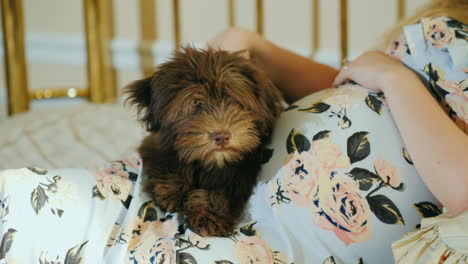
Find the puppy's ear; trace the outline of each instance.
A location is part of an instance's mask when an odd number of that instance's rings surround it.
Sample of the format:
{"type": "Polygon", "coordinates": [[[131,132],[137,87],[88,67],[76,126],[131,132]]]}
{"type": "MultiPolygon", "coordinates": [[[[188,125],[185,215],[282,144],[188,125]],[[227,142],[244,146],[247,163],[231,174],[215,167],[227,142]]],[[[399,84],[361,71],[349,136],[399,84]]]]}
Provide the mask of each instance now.
{"type": "Polygon", "coordinates": [[[257,84],[259,87],[259,92],[260,98],[267,106],[271,113],[271,114],[275,120],[284,109],[283,104],[284,99],[281,93],[274,83],[267,77],[266,73],[262,72],[259,77],[259,80],[257,80],[257,84]]]}
{"type": "Polygon", "coordinates": [[[258,109],[258,113],[260,116],[262,121],[261,128],[263,134],[268,136],[271,132],[275,121],[283,109],[283,104],[282,106],[283,99],[282,95],[278,88],[274,84],[263,70],[260,69],[252,63],[248,63],[248,67],[244,67],[242,72],[244,76],[250,79],[255,86],[257,97],[258,95],[260,105],[260,109],[258,109]]]}
{"type": "Polygon", "coordinates": [[[274,84],[267,76],[265,72],[261,72],[258,76],[257,84],[259,89],[259,93],[260,101],[265,105],[268,112],[264,113],[267,121],[267,136],[271,133],[274,123],[279,116],[283,109],[284,108],[282,104],[284,100],[282,95],[278,88],[274,84]]]}
{"type": "Polygon", "coordinates": [[[153,87],[153,77],[149,77],[144,79],[136,81],[125,87],[124,92],[128,97],[126,98],[125,103],[129,103],[136,106],[138,113],[139,117],[139,121],[143,123],[148,131],[153,132],[157,132],[160,128],[160,118],[156,116],[156,111],[157,99],[153,87]]]}

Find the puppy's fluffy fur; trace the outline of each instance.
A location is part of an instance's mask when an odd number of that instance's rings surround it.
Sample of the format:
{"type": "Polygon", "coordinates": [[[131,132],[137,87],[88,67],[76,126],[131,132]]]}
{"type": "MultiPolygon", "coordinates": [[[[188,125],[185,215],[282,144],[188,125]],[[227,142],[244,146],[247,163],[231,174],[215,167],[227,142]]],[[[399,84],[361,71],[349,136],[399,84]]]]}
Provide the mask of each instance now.
{"type": "Polygon", "coordinates": [[[190,229],[203,235],[227,236],[233,232],[241,217],[242,212],[256,182],[262,156],[262,146],[268,142],[275,119],[282,110],[280,93],[265,74],[240,54],[211,49],[201,50],[190,47],[186,47],[175,53],[172,59],[160,65],[152,77],[137,81],[127,87],[128,101],[136,105],[140,114],[140,119],[151,133],[142,143],[139,149],[148,178],[145,183],[145,188],[161,208],[185,216],[190,229]]]}

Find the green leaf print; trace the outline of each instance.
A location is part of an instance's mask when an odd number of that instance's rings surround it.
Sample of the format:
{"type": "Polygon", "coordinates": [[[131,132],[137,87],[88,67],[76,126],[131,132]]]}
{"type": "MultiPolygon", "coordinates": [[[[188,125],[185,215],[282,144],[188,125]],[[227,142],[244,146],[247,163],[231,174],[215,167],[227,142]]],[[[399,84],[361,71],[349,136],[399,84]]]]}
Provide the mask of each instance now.
{"type": "Polygon", "coordinates": [[[373,196],[368,196],[366,197],[371,210],[375,214],[378,219],[384,223],[389,224],[404,225],[405,223],[399,210],[397,206],[387,197],[383,195],[377,195],[373,196]]]}
{"type": "Polygon", "coordinates": [[[240,228],[240,232],[243,234],[247,236],[255,236],[257,233],[255,229],[252,227],[258,222],[253,222],[253,223],[246,225],[240,228]]]}
{"type": "Polygon", "coordinates": [[[356,167],[351,170],[350,173],[351,174],[359,181],[359,186],[360,190],[364,191],[368,191],[374,184],[380,180],[379,176],[365,169],[356,167]]]}
{"type": "Polygon", "coordinates": [[[382,106],[382,102],[381,101],[377,99],[378,98],[370,94],[366,97],[365,101],[368,106],[375,112],[380,115],[381,115],[382,106]]]}
{"type": "Polygon", "coordinates": [[[226,260],[218,260],[220,261],[215,261],[215,264],[235,264],[233,262],[226,260]]]}
{"type": "Polygon", "coordinates": [[[327,130],[324,130],[319,132],[313,136],[313,141],[322,139],[330,137],[331,131],[327,130]]]}
{"type": "Polygon", "coordinates": [[[361,131],[362,132],[357,132],[348,138],[347,143],[347,153],[351,163],[354,163],[364,159],[365,158],[370,154],[369,132],[361,131]]]}
{"type": "Polygon", "coordinates": [[[299,133],[294,129],[293,128],[288,136],[286,144],[287,150],[287,151],[290,155],[296,151],[300,153],[304,151],[308,151],[311,147],[311,143],[309,141],[303,134],[299,133]]]}
{"type": "Polygon", "coordinates": [[[332,256],[328,257],[328,258],[324,260],[323,264],[336,264],[336,263],[333,256],[332,256]]]}
{"type": "Polygon", "coordinates": [[[426,218],[429,217],[434,217],[440,215],[442,212],[442,210],[438,208],[435,204],[428,202],[419,202],[421,203],[414,204],[414,206],[422,216],[426,218]]]}
{"type": "Polygon", "coordinates": [[[150,201],[144,202],[140,207],[137,214],[139,218],[143,220],[143,222],[150,221],[154,221],[158,220],[158,215],[153,201],[151,199],[150,201]]]}
{"type": "Polygon", "coordinates": [[[455,30],[454,33],[455,31],[455,37],[461,39],[466,40],[464,41],[468,41],[468,34],[467,34],[462,31],[455,30]]]}
{"type": "Polygon", "coordinates": [[[274,149],[264,148],[262,151],[261,160],[261,164],[266,164],[270,160],[273,155],[274,149]]]}
{"type": "Polygon", "coordinates": [[[407,149],[403,147],[402,150],[402,154],[404,158],[409,164],[413,165],[413,162],[407,150],[405,150],[407,149]]]}
{"type": "Polygon", "coordinates": [[[45,169],[34,167],[29,167],[26,169],[28,169],[33,172],[39,175],[45,175],[49,172],[45,169]]]}
{"type": "Polygon", "coordinates": [[[322,102],[318,102],[313,104],[307,108],[297,110],[299,111],[311,113],[322,113],[326,111],[330,108],[330,105],[322,102]]]}
{"type": "Polygon", "coordinates": [[[105,198],[101,193],[98,188],[97,186],[94,186],[92,190],[92,197],[95,198],[93,197],[98,197],[99,199],[104,200],[105,198]]]}
{"type": "Polygon", "coordinates": [[[48,200],[48,196],[46,194],[44,189],[40,186],[38,186],[31,194],[31,203],[33,208],[37,215],[39,212],[44,206],[48,200]]]}
{"type": "Polygon", "coordinates": [[[194,257],[191,254],[184,252],[177,254],[177,264],[196,264],[198,263],[194,257]]]}
{"type": "Polygon", "coordinates": [[[295,109],[299,107],[300,106],[292,104],[290,105],[285,109],[282,111],[284,112],[295,109]]]}
{"type": "Polygon", "coordinates": [[[10,195],[6,195],[6,197],[1,200],[0,201],[0,224],[8,222],[7,221],[9,213],[10,195]]]}
{"type": "Polygon", "coordinates": [[[83,247],[89,242],[87,241],[70,249],[67,253],[65,259],[64,264],[78,264],[83,263],[82,260],[82,251],[83,247]]]}
{"type": "Polygon", "coordinates": [[[17,232],[17,230],[10,228],[3,236],[0,246],[0,260],[4,259],[9,251],[11,247],[14,240],[14,238],[17,232]]]}

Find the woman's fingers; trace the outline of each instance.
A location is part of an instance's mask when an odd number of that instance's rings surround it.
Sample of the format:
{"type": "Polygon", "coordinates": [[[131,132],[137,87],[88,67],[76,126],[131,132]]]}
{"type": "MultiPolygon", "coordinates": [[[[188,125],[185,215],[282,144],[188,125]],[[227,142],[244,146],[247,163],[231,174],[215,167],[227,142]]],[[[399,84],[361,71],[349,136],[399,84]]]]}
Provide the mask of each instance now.
{"type": "Polygon", "coordinates": [[[213,38],[209,42],[208,40],[207,46],[217,49],[220,49],[233,52],[248,49],[249,39],[249,32],[245,30],[237,28],[230,28],[220,33],[213,38]]]}
{"type": "Polygon", "coordinates": [[[333,83],[333,87],[337,87],[345,83],[346,81],[351,80],[352,80],[351,75],[351,69],[348,62],[342,69],[341,69],[339,73],[336,77],[333,83]]]}

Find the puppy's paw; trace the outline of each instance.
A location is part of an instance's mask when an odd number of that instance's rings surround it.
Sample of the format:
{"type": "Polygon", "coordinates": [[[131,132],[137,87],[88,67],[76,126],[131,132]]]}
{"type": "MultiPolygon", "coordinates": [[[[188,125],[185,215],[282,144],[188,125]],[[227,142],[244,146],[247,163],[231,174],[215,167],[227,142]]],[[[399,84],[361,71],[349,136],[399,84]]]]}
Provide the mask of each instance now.
{"type": "Polygon", "coordinates": [[[201,189],[196,189],[189,192],[184,204],[184,214],[187,218],[187,224],[191,230],[203,236],[227,236],[232,235],[239,219],[235,219],[229,212],[229,202],[223,194],[215,192],[211,192],[201,189]]]}
{"type": "Polygon", "coordinates": [[[168,182],[163,182],[154,180],[150,180],[145,184],[145,188],[152,196],[156,204],[163,210],[169,212],[179,212],[183,210],[184,195],[186,194],[185,185],[168,182]]]}
{"type": "Polygon", "coordinates": [[[182,202],[182,197],[176,196],[177,195],[173,195],[167,196],[169,195],[163,196],[165,195],[159,195],[155,193],[153,196],[155,202],[157,206],[159,206],[163,211],[170,212],[179,212],[183,209],[182,202]]]}
{"type": "Polygon", "coordinates": [[[209,212],[205,210],[200,210],[196,211],[185,212],[187,219],[187,224],[189,229],[198,234],[202,236],[214,236],[225,237],[230,236],[234,234],[235,224],[233,221],[221,217],[209,212]]]}

